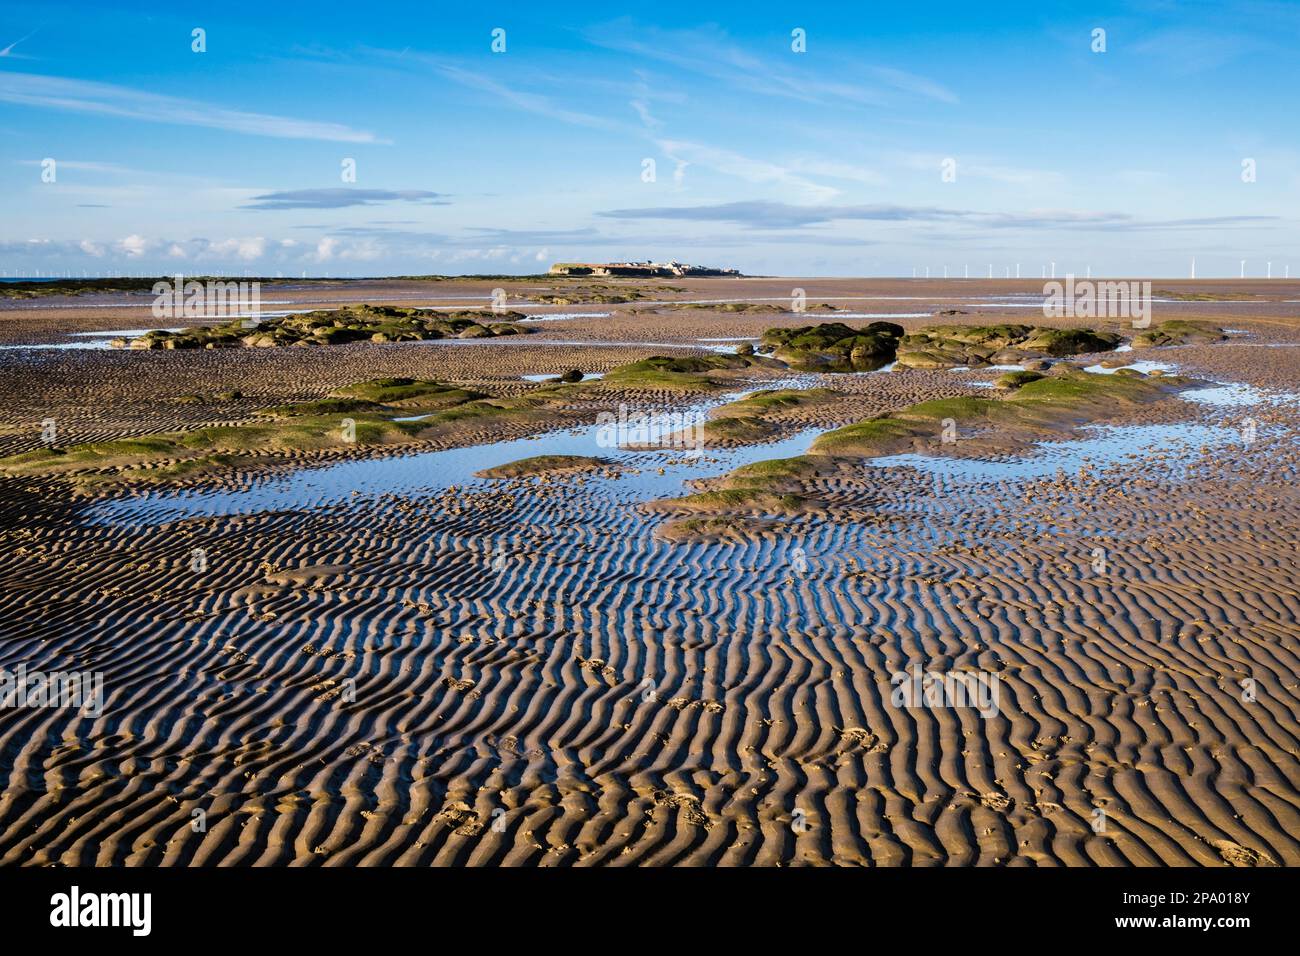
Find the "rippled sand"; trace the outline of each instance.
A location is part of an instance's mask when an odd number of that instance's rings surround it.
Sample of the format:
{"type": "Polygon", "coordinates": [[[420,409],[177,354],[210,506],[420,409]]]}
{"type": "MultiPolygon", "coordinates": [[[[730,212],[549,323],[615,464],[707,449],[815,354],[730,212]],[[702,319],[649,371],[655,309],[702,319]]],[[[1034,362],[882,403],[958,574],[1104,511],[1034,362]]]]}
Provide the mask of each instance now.
{"type": "MultiPolygon", "coordinates": [[[[847,393],[843,401],[790,413],[771,445],[712,448],[699,457],[591,447],[591,421],[571,421],[543,439],[473,430],[402,455],[328,456],[178,491],[76,498],[52,479],[1,479],[0,667],[101,671],[106,701],[97,717],[62,709],[0,709],[0,860],[9,864],[516,865],[770,864],[985,865],[1256,865],[1300,863],[1297,421],[1299,305],[1170,303],[1170,314],[1213,318],[1245,333],[1224,343],[1149,353],[1226,392],[1154,405],[1019,460],[877,465],[815,483],[826,509],[773,525],[745,522],[727,542],[670,542],[655,533],[664,516],[641,506],[748,461],[799,453],[818,431],[935,397],[974,394],[997,373],[916,372],[803,378],[847,393]],[[890,678],[911,669],[996,676],[997,714],[956,706],[896,706],[890,678]],[[510,440],[498,454],[599,453],[618,469],[507,482],[473,478],[494,452],[466,448],[510,440]]],[[[310,398],[357,379],[400,374],[465,382],[501,395],[536,387],[521,375],[609,369],[673,345],[696,349],[823,317],[663,310],[593,304],[606,317],[537,323],[546,332],[510,343],[376,345],[197,353],[25,350],[0,351],[4,454],[35,447],[46,416],[81,441],[238,420],[268,403],[310,398]]],[[[705,281],[674,298],[775,297],[794,283],[855,313],[969,310],[942,321],[1041,321],[1031,310],[969,306],[1023,295],[1042,284],[784,280],[705,281]]],[[[3,311],[3,344],[57,343],[71,332],[140,327],[139,310],[110,307],[3,311]]],[[[423,305],[416,283],[354,289],[371,300],[423,305]]],[[[701,399],[631,389],[618,400],[671,411],[701,399]]],[[[491,284],[463,284],[439,293],[486,296],[491,284]]],[[[736,385],[770,387],[779,374],[736,385]]]]}

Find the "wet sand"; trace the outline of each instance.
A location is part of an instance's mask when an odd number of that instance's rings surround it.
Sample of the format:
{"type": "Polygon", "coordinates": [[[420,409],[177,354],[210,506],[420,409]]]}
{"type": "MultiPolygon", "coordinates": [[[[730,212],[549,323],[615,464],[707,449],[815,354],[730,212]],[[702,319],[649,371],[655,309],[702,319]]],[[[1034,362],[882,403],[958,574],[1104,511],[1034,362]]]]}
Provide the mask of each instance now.
{"type": "MultiPolygon", "coordinates": [[[[58,479],[4,478],[0,667],[103,672],[106,702],[98,717],[56,709],[0,709],[0,862],[29,865],[1296,865],[1300,860],[1297,418],[1300,283],[1168,282],[1155,289],[1261,294],[1261,301],[1157,303],[1155,318],[1205,318],[1243,333],[1220,343],[1142,351],[1203,383],[1199,392],[1107,418],[1023,459],[885,462],[810,483],[824,510],[777,520],[756,512],[727,541],[665,541],[652,500],[677,496],[746,462],[801,454],[819,432],[934,398],[985,394],[997,372],[756,373],[732,389],[833,387],[843,399],[790,411],[769,443],[724,442],[698,456],[596,447],[594,412],[505,434],[477,428],[411,449],[306,456],[289,470],[231,475],[185,487],[74,495],[58,479]],[[967,706],[895,706],[891,676],[912,669],[997,675],[998,712],[987,718],[967,706]],[[472,472],[541,453],[598,455],[618,468],[502,481],[472,472]]],[[[41,420],[52,416],[73,442],[243,421],[253,410],[387,374],[440,379],[507,396],[538,387],[523,374],[604,371],[650,355],[729,347],[770,327],[839,319],[821,301],[857,314],[927,313],[893,320],[911,329],[938,322],[1069,324],[1029,307],[1042,281],[678,280],[665,299],[763,302],[805,288],[811,313],[739,313],[631,304],[552,305],[532,312],[611,314],[535,323],[539,332],[519,339],[197,352],[0,349],[0,454],[39,447],[41,420]]],[[[0,300],[0,344],[60,344],[73,332],[153,327],[136,305],[0,300]]],[[[263,299],[438,306],[514,283],[361,283],[263,294],[263,299]]],[[[731,399],[643,389],[610,390],[609,401],[668,413],[731,399]]]]}

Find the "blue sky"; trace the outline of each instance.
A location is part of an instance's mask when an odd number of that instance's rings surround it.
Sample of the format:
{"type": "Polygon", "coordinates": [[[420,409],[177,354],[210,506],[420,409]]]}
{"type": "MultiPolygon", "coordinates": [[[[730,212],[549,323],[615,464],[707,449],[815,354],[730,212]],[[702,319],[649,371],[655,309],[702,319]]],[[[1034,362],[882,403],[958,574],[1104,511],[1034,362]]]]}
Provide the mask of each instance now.
{"type": "Polygon", "coordinates": [[[1001,3],[979,12],[970,4],[479,4],[319,2],[309,5],[9,2],[0,11],[0,269],[5,275],[204,272],[299,275],[538,272],[563,259],[671,258],[779,275],[954,275],[1015,271],[1034,278],[1051,261],[1059,273],[1185,276],[1195,256],[1198,276],[1254,274],[1300,267],[1296,213],[1300,184],[1295,95],[1300,88],[1300,5],[1292,3],[1001,3]],[[206,30],[206,53],[192,51],[194,28],[206,30]],[[791,49],[794,29],[806,31],[806,53],[791,49]],[[505,53],[491,51],[495,28],[505,30],[505,53]],[[1105,29],[1105,53],[1092,51],[1096,28],[1105,29]],[[1256,181],[1243,183],[1243,161],[1253,160],[1256,181]],[[54,182],[43,182],[44,160],[55,159],[54,182]],[[355,183],[341,176],[347,159],[355,161],[355,183]]]}

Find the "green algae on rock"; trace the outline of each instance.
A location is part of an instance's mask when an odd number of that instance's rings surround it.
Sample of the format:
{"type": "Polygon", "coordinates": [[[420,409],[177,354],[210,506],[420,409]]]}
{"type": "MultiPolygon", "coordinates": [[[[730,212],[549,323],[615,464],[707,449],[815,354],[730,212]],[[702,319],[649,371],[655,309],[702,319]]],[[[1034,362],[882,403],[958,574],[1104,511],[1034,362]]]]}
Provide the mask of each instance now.
{"type": "Polygon", "coordinates": [[[1079,328],[1063,329],[1010,324],[987,326],[947,325],[928,327],[903,337],[898,345],[897,364],[905,368],[948,368],[994,364],[1021,364],[1027,360],[1114,350],[1122,341],[1120,334],[1079,328]]]}
{"type": "Polygon", "coordinates": [[[1154,379],[1141,376],[1094,375],[1072,368],[1056,368],[1051,375],[1036,375],[1003,398],[959,397],[930,400],[821,434],[812,444],[807,454],[792,458],[766,460],[744,465],[687,496],[648,503],[645,508],[672,516],[662,535],[675,541],[696,536],[715,537],[722,522],[751,524],[755,514],[779,517],[819,512],[826,507],[807,483],[812,479],[835,475],[865,459],[912,451],[931,451],[957,443],[944,440],[961,426],[967,448],[1008,450],[1018,448],[1078,425],[1164,398],[1190,382],[1176,377],[1154,379]]]}
{"type": "Polygon", "coordinates": [[[760,340],[763,347],[772,351],[773,357],[796,369],[811,371],[844,372],[876,370],[893,360],[899,339],[904,333],[902,326],[887,322],[874,322],[857,331],[839,321],[812,326],[770,329],[763,333],[760,340]]]}
{"type": "Polygon", "coordinates": [[[211,327],[198,326],[177,331],[155,330],[133,339],[114,339],[113,344],[134,349],[185,349],[255,347],[321,346],[366,341],[381,343],[456,338],[488,338],[505,335],[527,334],[532,330],[514,323],[526,318],[522,313],[475,311],[436,312],[427,310],[381,306],[358,305],[337,310],[325,310],[265,319],[252,325],[239,320],[211,327]]]}
{"type": "Polygon", "coordinates": [[[705,356],[654,356],[615,368],[606,374],[601,384],[607,387],[628,387],[659,388],[688,391],[713,389],[725,384],[714,376],[735,377],[736,373],[755,368],[779,369],[785,366],[765,357],[728,354],[713,354],[705,356]]]}
{"type": "Polygon", "coordinates": [[[1139,348],[1191,344],[1203,344],[1225,340],[1227,336],[1222,329],[1212,323],[1204,321],[1175,319],[1162,322],[1151,328],[1140,332],[1132,338],[1132,347],[1139,348]]]}
{"type": "Polygon", "coordinates": [[[604,459],[587,456],[565,455],[539,455],[478,471],[475,476],[496,479],[508,479],[596,470],[602,468],[609,467],[611,463],[604,459]]]}
{"type": "Polygon", "coordinates": [[[540,389],[521,396],[500,399],[444,383],[404,378],[384,378],[344,386],[324,398],[261,409],[253,421],[142,436],[137,438],[38,449],[0,459],[0,472],[9,474],[65,476],[83,485],[133,481],[156,483],[291,457],[302,453],[338,451],[371,446],[405,444],[455,434],[455,429],[499,422],[526,423],[545,421],[552,410],[565,403],[563,388],[540,389]]]}

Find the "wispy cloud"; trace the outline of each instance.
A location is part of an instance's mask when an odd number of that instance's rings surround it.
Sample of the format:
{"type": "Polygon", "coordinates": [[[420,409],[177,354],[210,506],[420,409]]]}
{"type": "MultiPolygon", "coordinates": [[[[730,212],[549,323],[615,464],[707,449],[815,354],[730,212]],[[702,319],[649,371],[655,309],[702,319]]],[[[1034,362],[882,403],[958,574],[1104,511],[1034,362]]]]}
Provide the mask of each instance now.
{"type": "Polygon", "coordinates": [[[584,35],[594,45],[663,63],[676,69],[704,76],[745,92],[808,102],[829,102],[837,104],[880,105],[890,102],[896,93],[919,96],[946,103],[957,103],[957,96],[937,81],[888,66],[860,67],[828,55],[819,62],[832,65],[820,72],[794,67],[783,64],[774,57],[756,55],[735,42],[726,31],[715,25],[676,30],[663,30],[625,18],[587,28],[584,35]]]}
{"type": "Polygon", "coordinates": [[[680,207],[653,207],[610,210],[596,214],[608,218],[722,222],[765,229],[790,228],[844,221],[909,222],[942,222],[998,228],[1025,228],[1064,227],[1088,229],[1170,229],[1238,225],[1260,225],[1279,221],[1281,217],[1244,215],[1162,220],[1142,220],[1129,214],[1106,212],[1035,210],[1019,213],[1004,213],[934,207],[885,204],[855,205],[796,205],[765,201],[744,201],[720,204],[680,207]]]}
{"type": "Polygon", "coordinates": [[[46,109],[112,116],[129,119],[211,128],[257,136],[359,143],[387,142],[370,133],[339,124],[227,109],[206,103],[138,90],[113,84],[36,74],[0,71],[0,101],[46,109]]]}
{"type": "Polygon", "coordinates": [[[571,125],[624,133],[629,131],[629,125],[563,105],[550,96],[531,90],[520,89],[485,73],[470,69],[447,58],[420,52],[413,52],[409,48],[399,51],[369,48],[366,52],[385,58],[394,65],[426,69],[458,85],[483,92],[515,109],[571,125]]]}
{"type": "MultiPolygon", "coordinates": [[[[970,156],[959,153],[951,158],[956,161],[956,168],[959,179],[973,178],[1017,186],[1061,187],[1067,178],[1059,171],[1014,166],[996,162],[982,156],[970,156]]],[[[921,171],[936,173],[949,161],[950,157],[935,153],[910,153],[898,155],[898,159],[904,166],[921,171]]]]}
{"type": "Polygon", "coordinates": [[[516,89],[489,76],[446,63],[436,63],[436,68],[443,76],[461,85],[489,93],[520,110],[574,125],[600,129],[621,131],[626,128],[623,124],[598,116],[558,105],[545,95],[516,89]]]}
{"type": "Polygon", "coordinates": [[[332,209],[354,206],[368,206],[388,202],[407,202],[434,205],[446,205],[450,204],[438,193],[424,190],[402,190],[358,189],[343,187],[272,192],[252,197],[252,201],[240,208],[258,210],[332,209]]]}
{"type": "Polygon", "coordinates": [[[728,203],[680,207],[650,207],[617,209],[596,213],[603,217],[622,219],[650,219],[723,222],[760,228],[788,228],[846,220],[904,221],[923,219],[929,220],[958,218],[963,214],[958,210],[950,210],[933,207],[912,207],[889,205],[796,205],[767,201],[742,201],[728,203]]]}
{"type": "MultiPolygon", "coordinates": [[[[119,175],[128,175],[135,174],[139,171],[113,164],[101,162],[59,159],[56,164],[60,170],[71,170],[119,175]]],[[[42,166],[44,161],[35,159],[28,160],[16,160],[17,165],[30,166],[42,166]]]]}
{"type": "Polygon", "coordinates": [[[839,195],[839,190],[812,181],[784,165],[743,155],[732,151],[697,143],[674,140],[660,139],[655,144],[680,167],[697,165],[756,184],[769,184],[787,187],[813,200],[824,201],[839,195]]]}
{"type": "Polygon", "coordinates": [[[39,27],[18,40],[12,42],[0,50],[0,58],[19,58],[28,59],[20,54],[12,53],[15,47],[29,39],[36,33],[39,27]]]}
{"type": "Polygon", "coordinates": [[[910,93],[941,102],[955,104],[959,102],[958,96],[940,83],[929,78],[891,67],[881,66],[870,67],[870,72],[887,85],[899,91],[910,93]]]}
{"type": "Polygon", "coordinates": [[[1133,53],[1143,57],[1161,60],[1178,73],[1193,73],[1217,68],[1250,53],[1262,51],[1262,44],[1255,39],[1234,31],[1175,27],[1153,32],[1133,44],[1133,53]]]}

